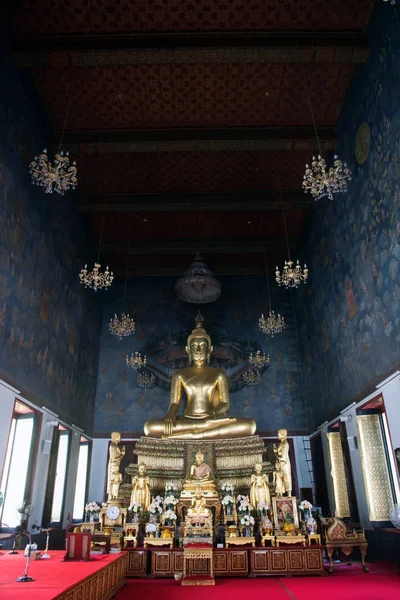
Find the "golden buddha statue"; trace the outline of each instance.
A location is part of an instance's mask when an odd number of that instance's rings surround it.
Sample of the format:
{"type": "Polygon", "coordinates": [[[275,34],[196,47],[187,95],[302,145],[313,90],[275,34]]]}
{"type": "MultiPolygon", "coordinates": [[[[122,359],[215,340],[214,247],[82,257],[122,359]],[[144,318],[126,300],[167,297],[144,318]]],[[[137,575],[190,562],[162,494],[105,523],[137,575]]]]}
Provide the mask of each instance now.
{"type": "Polygon", "coordinates": [[[275,456],[277,460],[280,464],[280,469],[283,474],[283,483],[285,491],[287,494],[287,496],[291,496],[292,492],[292,484],[291,465],[289,455],[289,443],[287,439],[287,429],[280,429],[278,432],[278,439],[281,441],[277,447],[274,443],[273,445],[273,449],[275,456]]]}
{"type": "Polygon", "coordinates": [[[195,494],[192,499],[191,506],[188,510],[187,517],[196,517],[200,516],[209,517],[209,510],[206,506],[206,501],[202,494],[202,490],[199,486],[196,490],[195,494]]]}
{"type": "Polygon", "coordinates": [[[150,489],[149,485],[150,481],[146,473],[146,466],[141,463],[138,468],[138,475],[132,476],[132,492],[131,494],[130,505],[137,503],[141,505],[143,511],[147,511],[148,505],[149,507],[151,501],[150,494],[150,489]]]}
{"type": "Polygon", "coordinates": [[[258,462],[255,465],[255,472],[251,475],[250,498],[250,503],[256,510],[260,502],[261,503],[265,503],[270,507],[270,494],[268,484],[268,478],[266,474],[262,472],[262,463],[258,462]]]}
{"type": "Polygon", "coordinates": [[[229,417],[229,387],[227,375],[224,369],[210,367],[208,363],[213,349],[210,337],[203,327],[203,317],[198,313],[196,320],[196,327],[188,337],[186,349],[191,366],[176,371],[172,378],[170,405],[165,418],[147,421],[144,426],[145,436],[160,438],[197,439],[214,439],[235,438],[253,435],[256,429],[256,424],[253,419],[229,417]],[[186,394],[187,400],[183,415],[178,415],[183,390],[186,394]]]}
{"type": "Polygon", "coordinates": [[[108,502],[117,500],[118,498],[120,485],[122,481],[122,476],[119,470],[121,461],[125,454],[125,445],[121,449],[119,446],[121,439],[121,434],[118,432],[111,432],[111,443],[109,447],[109,456],[108,473],[107,484],[108,502]]]}

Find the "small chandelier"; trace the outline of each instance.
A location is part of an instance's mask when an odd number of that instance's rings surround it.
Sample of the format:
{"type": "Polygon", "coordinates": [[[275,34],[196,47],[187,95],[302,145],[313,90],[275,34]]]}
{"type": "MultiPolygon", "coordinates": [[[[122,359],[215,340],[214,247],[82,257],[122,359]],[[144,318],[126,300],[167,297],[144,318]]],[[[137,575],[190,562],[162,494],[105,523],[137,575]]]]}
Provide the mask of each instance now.
{"type": "Polygon", "coordinates": [[[253,355],[252,352],[249,357],[249,364],[257,369],[259,369],[268,366],[270,362],[270,357],[264,353],[259,350],[253,355]]]}
{"type": "Polygon", "coordinates": [[[221,285],[203,260],[200,254],[196,254],[190,267],[184,273],[180,279],[176,282],[175,289],[180,299],[186,302],[196,304],[204,304],[216,301],[220,297],[221,291],[221,285]]]}
{"type": "Polygon", "coordinates": [[[54,164],[50,162],[45,148],[43,152],[34,158],[29,165],[29,172],[31,175],[31,183],[45,188],[45,193],[53,193],[53,190],[62,195],[71,188],[75,189],[77,185],[77,169],[75,160],[70,166],[69,151],[64,155],[63,151],[55,153],[54,164]]]}
{"type": "Polygon", "coordinates": [[[89,272],[87,269],[87,263],[81,271],[79,275],[80,281],[86,288],[93,288],[95,292],[99,289],[108,289],[111,285],[114,278],[113,271],[109,272],[109,267],[107,266],[103,274],[99,271],[101,264],[95,262],[93,270],[89,272]]]}
{"type": "Polygon", "coordinates": [[[113,318],[110,319],[109,326],[109,330],[111,334],[117,336],[120,340],[124,337],[134,334],[136,330],[135,322],[133,318],[130,318],[129,314],[122,313],[119,320],[116,313],[113,318]]]}
{"type": "Polygon", "coordinates": [[[325,159],[318,155],[318,157],[313,156],[311,168],[307,163],[302,185],[305,193],[309,192],[313,196],[316,201],[327,195],[331,201],[334,193],[343,193],[347,191],[347,181],[351,181],[351,171],[349,167],[339,159],[337,155],[334,155],[334,165],[327,170],[327,165],[325,159]]]}
{"type": "Polygon", "coordinates": [[[145,371],[141,373],[138,373],[136,380],[137,384],[141,387],[146,389],[154,387],[155,383],[155,378],[154,374],[148,371],[145,371]]]}
{"type": "Polygon", "coordinates": [[[147,362],[147,358],[146,356],[142,357],[139,353],[140,352],[136,352],[130,356],[126,355],[126,365],[131,368],[138,370],[143,368],[145,367],[147,362]]]}
{"type": "Polygon", "coordinates": [[[127,284],[128,268],[129,256],[129,244],[128,246],[125,276],[124,294],[123,305],[123,309],[120,318],[118,318],[116,313],[113,318],[110,319],[109,326],[109,330],[111,334],[117,336],[120,340],[124,337],[127,337],[135,333],[136,329],[136,325],[134,319],[130,318],[129,314],[125,313],[126,298],[127,284]]]}
{"type": "Polygon", "coordinates": [[[283,317],[278,313],[276,316],[273,310],[270,310],[268,318],[262,314],[259,320],[258,327],[261,332],[272,337],[277,334],[282,332],[285,328],[286,324],[283,317]]]}
{"type": "Polygon", "coordinates": [[[242,377],[243,380],[246,385],[253,386],[260,384],[261,380],[261,376],[258,370],[252,369],[245,371],[242,377]]]}
{"type": "Polygon", "coordinates": [[[308,269],[305,263],[303,270],[300,265],[298,259],[295,267],[293,267],[294,263],[290,260],[285,262],[282,275],[277,266],[276,267],[275,278],[278,284],[287,288],[297,288],[301,282],[306,282],[308,275],[308,269]]]}

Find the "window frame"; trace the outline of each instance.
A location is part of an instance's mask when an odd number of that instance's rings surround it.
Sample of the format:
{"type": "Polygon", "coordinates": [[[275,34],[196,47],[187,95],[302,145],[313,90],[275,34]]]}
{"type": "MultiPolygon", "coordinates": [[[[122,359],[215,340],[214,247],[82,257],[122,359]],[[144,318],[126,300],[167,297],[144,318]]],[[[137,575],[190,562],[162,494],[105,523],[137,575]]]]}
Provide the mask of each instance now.
{"type": "Polygon", "coordinates": [[[90,471],[92,452],[92,445],[93,447],[92,441],[85,436],[81,435],[79,446],[78,460],[79,462],[79,456],[80,450],[82,446],[88,446],[88,452],[86,474],[86,479],[84,499],[84,505],[82,509],[82,519],[73,519],[73,513],[75,501],[75,497],[77,480],[75,482],[75,488],[73,501],[72,514],[72,524],[82,523],[84,516],[84,507],[88,500],[89,487],[90,479],[90,471]],[[86,441],[82,441],[82,437],[84,440],[86,441]]]}

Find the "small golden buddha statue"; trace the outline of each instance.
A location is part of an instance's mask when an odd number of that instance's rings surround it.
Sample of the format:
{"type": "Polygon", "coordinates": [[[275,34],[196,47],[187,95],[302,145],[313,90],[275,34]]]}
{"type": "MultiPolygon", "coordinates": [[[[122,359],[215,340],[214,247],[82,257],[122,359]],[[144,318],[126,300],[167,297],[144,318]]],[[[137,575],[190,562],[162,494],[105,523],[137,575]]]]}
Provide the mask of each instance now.
{"type": "Polygon", "coordinates": [[[206,501],[202,494],[201,488],[199,486],[196,490],[195,494],[192,499],[191,506],[188,510],[188,517],[196,517],[200,515],[205,517],[209,516],[209,511],[206,506],[206,501]]]}
{"type": "Polygon", "coordinates": [[[196,327],[188,337],[186,349],[191,366],[176,371],[172,378],[170,405],[166,416],[162,419],[146,421],[144,428],[145,436],[160,438],[197,439],[214,439],[235,438],[253,435],[256,429],[256,424],[253,419],[229,417],[229,387],[227,375],[224,369],[209,367],[210,357],[213,349],[210,337],[203,327],[203,319],[199,312],[196,318],[196,327]],[[183,391],[186,395],[187,400],[183,415],[177,414],[181,405],[183,391]]]}
{"type": "Polygon", "coordinates": [[[273,449],[276,459],[280,463],[281,471],[283,474],[283,482],[285,490],[287,496],[291,496],[292,492],[292,483],[291,466],[289,454],[289,443],[287,439],[287,429],[280,429],[278,432],[278,438],[280,442],[278,446],[273,443],[273,449]]]}
{"type": "Polygon", "coordinates": [[[266,474],[262,472],[262,463],[258,462],[255,465],[255,472],[251,475],[250,498],[250,503],[256,510],[259,503],[263,502],[270,505],[270,494],[268,484],[268,479],[266,474]]]}
{"type": "Polygon", "coordinates": [[[150,495],[150,488],[149,486],[150,480],[146,473],[146,466],[141,463],[138,468],[138,475],[132,476],[132,490],[130,502],[131,506],[132,504],[137,503],[141,505],[143,511],[146,511],[149,505],[151,500],[150,495]]]}
{"type": "Polygon", "coordinates": [[[107,486],[108,502],[118,500],[119,490],[122,480],[122,476],[119,470],[120,468],[120,464],[125,454],[125,445],[120,449],[121,434],[118,432],[111,432],[111,442],[109,448],[109,460],[108,467],[107,486]]]}

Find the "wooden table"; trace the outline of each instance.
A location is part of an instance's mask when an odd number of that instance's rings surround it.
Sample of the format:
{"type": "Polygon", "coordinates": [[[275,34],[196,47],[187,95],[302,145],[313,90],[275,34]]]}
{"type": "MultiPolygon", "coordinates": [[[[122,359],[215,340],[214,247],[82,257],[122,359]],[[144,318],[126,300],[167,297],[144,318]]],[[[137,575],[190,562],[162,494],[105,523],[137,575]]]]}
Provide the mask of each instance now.
{"type": "Polygon", "coordinates": [[[184,546],[184,568],[183,572],[182,585],[188,586],[215,585],[215,581],[213,573],[213,548],[212,544],[202,543],[196,543],[194,544],[188,544],[184,546]],[[208,567],[206,574],[202,575],[195,573],[193,569],[193,562],[199,559],[205,559],[208,567]]]}

